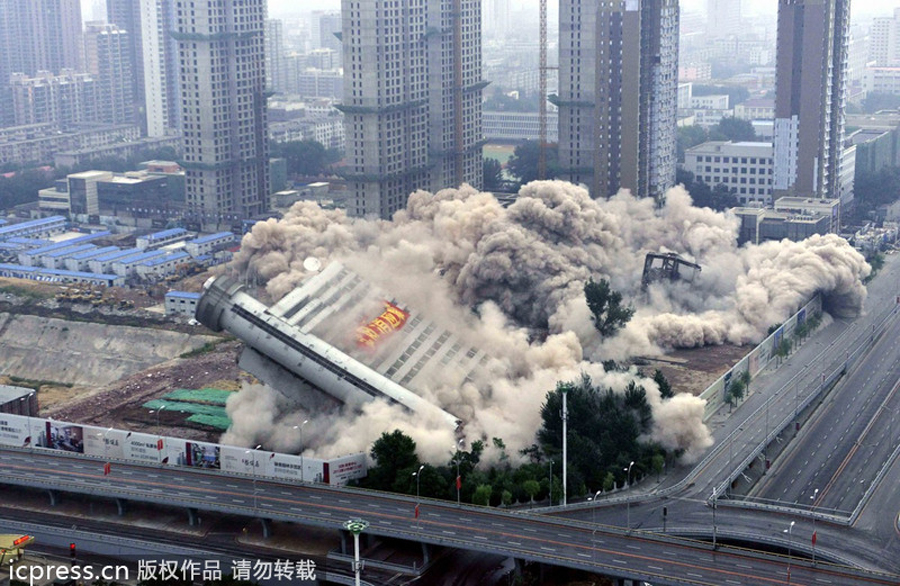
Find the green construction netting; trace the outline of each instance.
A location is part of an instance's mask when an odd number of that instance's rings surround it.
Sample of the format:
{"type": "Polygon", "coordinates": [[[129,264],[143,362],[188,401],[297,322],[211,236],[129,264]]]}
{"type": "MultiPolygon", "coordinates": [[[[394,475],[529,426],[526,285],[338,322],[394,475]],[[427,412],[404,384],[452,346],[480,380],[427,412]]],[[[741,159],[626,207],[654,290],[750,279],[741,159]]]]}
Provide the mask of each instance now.
{"type": "Polygon", "coordinates": [[[208,388],[202,389],[177,389],[165,395],[164,398],[176,401],[211,404],[212,405],[225,405],[227,398],[233,394],[233,392],[219,389],[208,388]]]}
{"type": "Polygon", "coordinates": [[[157,399],[143,404],[142,407],[146,409],[158,410],[162,409],[161,413],[176,413],[180,412],[193,415],[201,414],[213,417],[227,417],[224,407],[212,405],[207,405],[178,401],[169,401],[157,399]]]}
{"type": "Polygon", "coordinates": [[[225,415],[223,410],[223,415],[219,416],[203,414],[194,414],[187,418],[188,421],[199,424],[213,427],[223,431],[227,430],[231,423],[230,419],[225,415]]]}

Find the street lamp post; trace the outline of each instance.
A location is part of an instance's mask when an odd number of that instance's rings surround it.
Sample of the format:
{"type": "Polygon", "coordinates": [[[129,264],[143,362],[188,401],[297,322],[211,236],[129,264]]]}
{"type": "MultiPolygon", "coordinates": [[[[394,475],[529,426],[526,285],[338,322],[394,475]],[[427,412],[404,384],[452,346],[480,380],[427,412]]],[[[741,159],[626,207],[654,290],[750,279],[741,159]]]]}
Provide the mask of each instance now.
{"type": "MultiPolygon", "coordinates": [[[[596,530],[597,532],[596,523],[596,505],[595,501],[592,510],[592,524],[594,525],[592,529],[592,561],[596,560],[595,559],[596,553],[596,530]]],[[[602,492],[602,490],[598,490],[593,497],[594,498],[589,500],[597,501],[596,500],[602,492]]]]}
{"type": "Polygon", "coordinates": [[[420,512],[420,479],[421,473],[425,466],[426,465],[421,465],[417,471],[411,474],[416,478],[416,500],[415,515],[417,526],[417,528],[420,528],[419,514],[420,512]]]}
{"type": "Polygon", "coordinates": [[[302,437],[302,429],[304,425],[308,423],[308,420],[304,420],[299,426],[293,426],[293,429],[299,430],[300,434],[300,445],[301,467],[301,482],[304,482],[305,465],[303,451],[304,453],[304,447],[302,437]]]}
{"type": "MultiPolygon", "coordinates": [[[[627,472],[626,486],[630,487],[631,478],[630,475],[631,471],[634,461],[631,461],[628,467],[622,470],[627,472]]],[[[626,499],[627,507],[627,528],[630,532],[631,527],[630,520],[630,499],[626,499]]]]}
{"type": "Polygon", "coordinates": [[[812,506],[813,522],[812,549],[812,561],[815,566],[816,562],[816,556],[815,558],[816,550],[816,543],[817,539],[816,528],[816,519],[815,515],[816,497],[820,489],[816,488],[810,498],[813,502],[812,506]]]}
{"type": "Polygon", "coordinates": [[[713,551],[717,550],[717,525],[716,521],[717,499],[718,495],[717,492],[717,488],[714,488],[712,494],[712,501],[711,505],[713,513],[713,551]]]}
{"type": "Polygon", "coordinates": [[[460,451],[464,442],[464,439],[459,439],[455,446],[455,460],[457,471],[456,481],[457,495],[457,503],[459,507],[461,504],[461,495],[460,497],[461,489],[460,462],[460,451]]]}
{"type": "Polygon", "coordinates": [[[568,418],[567,403],[567,389],[563,386],[561,389],[562,401],[562,409],[561,413],[563,430],[562,431],[562,447],[563,451],[562,472],[562,486],[563,490],[562,499],[562,505],[567,506],[567,422],[568,418]]]}
{"type": "Polygon", "coordinates": [[[791,564],[792,558],[792,529],[796,522],[792,520],[788,528],[788,529],[783,530],[783,533],[788,533],[789,537],[788,557],[787,572],[787,581],[789,585],[790,583],[791,564]]]}
{"type": "Polygon", "coordinates": [[[362,566],[360,560],[359,536],[369,525],[369,523],[360,519],[348,520],[343,524],[344,528],[349,531],[354,535],[354,560],[353,569],[355,576],[355,586],[360,586],[360,577],[362,566]]]}
{"type": "Polygon", "coordinates": [[[256,474],[257,463],[256,452],[262,447],[261,443],[251,450],[246,450],[245,454],[251,455],[252,460],[250,460],[253,474],[252,478],[253,488],[253,502],[254,510],[258,506],[256,474]]]}

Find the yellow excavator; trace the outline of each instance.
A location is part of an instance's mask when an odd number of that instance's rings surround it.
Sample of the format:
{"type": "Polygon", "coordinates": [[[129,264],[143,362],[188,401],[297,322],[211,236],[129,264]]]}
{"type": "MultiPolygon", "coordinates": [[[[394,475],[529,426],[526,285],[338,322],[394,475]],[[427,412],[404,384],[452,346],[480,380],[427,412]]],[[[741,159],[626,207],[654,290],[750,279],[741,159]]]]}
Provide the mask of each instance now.
{"type": "Polygon", "coordinates": [[[24,553],[24,548],[34,542],[35,538],[29,535],[13,534],[0,534],[0,567],[8,565],[16,561],[22,557],[24,553]]]}

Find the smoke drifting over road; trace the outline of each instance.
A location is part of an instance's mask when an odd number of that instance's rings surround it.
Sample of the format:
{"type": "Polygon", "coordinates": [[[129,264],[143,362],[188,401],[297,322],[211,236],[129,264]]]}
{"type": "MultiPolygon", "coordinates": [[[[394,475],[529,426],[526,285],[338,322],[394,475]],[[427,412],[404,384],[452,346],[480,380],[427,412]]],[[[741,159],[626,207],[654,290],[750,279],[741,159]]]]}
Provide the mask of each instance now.
{"type": "MultiPolygon", "coordinates": [[[[561,380],[578,380],[582,372],[591,375],[595,384],[622,390],[637,373],[604,372],[599,361],[662,353],[670,348],[759,341],[771,325],[784,321],[817,290],[826,294],[830,310],[849,315],[859,311],[866,296],[861,281],[870,271],[863,258],[838,236],[817,236],[800,243],[784,242],[737,248],[738,220],[732,215],[692,206],[689,195],[680,187],[669,190],[664,207],[624,192],[608,200],[592,200],[584,189],[561,181],[534,182],[522,188],[518,201],[505,210],[491,195],[466,187],[411,195],[407,209],[397,213],[393,222],[354,220],[339,211],[324,211],[314,203],[298,202],[282,220],[259,223],[246,235],[230,269],[265,285],[268,295],[277,300],[309,276],[302,262],[308,257],[340,261],[407,304],[453,324],[492,356],[482,380],[444,388],[438,376],[426,394],[443,408],[465,419],[467,437],[502,437],[512,452],[533,443],[545,394],[561,380]],[[589,278],[607,280],[637,307],[633,320],[617,336],[603,341],[593,327],[582,289],[589,278]],[[656,283],[644,294],[639,290],[645,254],[672,251],[704,267],[695,282],[656,283]],[[544,342],[529,342],[529,331],[547,330],[544,342]]],[[[363,449],[383,431],[399,427],[415,438],[423,456],[444,462],[453,441],[452,430],[438,431],[393,407],[376,403],[353,415],[353,438],[343,424],[320,430],[315,444],[334,453],[363,449]]],[[[653,381],[640,378],[654,411],[655,427],[652,438],[668,448],[685,450],[687,459],[698,456],[712,441],[702,421],[702,401],[685,395],[663,402],[653,381]]],[[[267,433],[237,420],[229,436],[233,442],[278,444],[289,419],[275,412],[267,433]]],[[[259,401],[253,408],[277,407],[277,401],[259,401]]]]}

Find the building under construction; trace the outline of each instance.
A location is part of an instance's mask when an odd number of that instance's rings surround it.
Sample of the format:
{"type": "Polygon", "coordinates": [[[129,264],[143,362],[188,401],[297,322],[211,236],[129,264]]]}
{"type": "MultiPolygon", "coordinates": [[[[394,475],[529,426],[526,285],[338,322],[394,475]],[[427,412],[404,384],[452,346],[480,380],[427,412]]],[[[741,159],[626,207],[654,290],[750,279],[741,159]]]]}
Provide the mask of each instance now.
{"type": "Polygon", "coordinates": [[[351,194],[348,210],[351,216],[391,218],[395,211],[405,208],[409,194],[420,189],[434,191],[466,183],[481,189],[483,176],[482,143],[482,90],[487,84],[482,80],[481,0],[413,0],[403,3],[402,12],[393,3],[370,0],[343,0],[341,14],[345,88],[343,103],[338,107],[345,115],[347,178],[351,194]]]}

